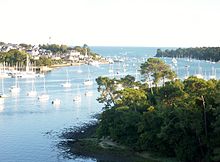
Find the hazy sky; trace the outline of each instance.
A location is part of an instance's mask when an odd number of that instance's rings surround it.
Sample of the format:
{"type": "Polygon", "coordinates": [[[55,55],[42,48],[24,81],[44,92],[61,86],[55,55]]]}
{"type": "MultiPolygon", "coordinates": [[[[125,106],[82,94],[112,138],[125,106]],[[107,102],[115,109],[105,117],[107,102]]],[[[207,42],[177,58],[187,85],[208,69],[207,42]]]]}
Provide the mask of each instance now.
{"type": "Polygon", "coordinates": [[[85,43],[90,46],[94,45],[113,46],[143,46],[156,47],[160,46],[173,47],[214,46],[220,46],[220,0],[0,0],[0,41],[16,43],[30,43],[34,44],[51,43],[55,43],[73,45],[81,45],[85,43]]]}

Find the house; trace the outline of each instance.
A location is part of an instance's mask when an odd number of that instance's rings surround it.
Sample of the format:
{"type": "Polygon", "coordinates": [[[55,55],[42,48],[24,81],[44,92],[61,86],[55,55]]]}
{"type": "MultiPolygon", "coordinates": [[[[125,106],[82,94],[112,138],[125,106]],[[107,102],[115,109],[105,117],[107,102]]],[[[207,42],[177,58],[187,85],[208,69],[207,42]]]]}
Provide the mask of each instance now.
{"type": "Polygon", "coordinates": [[[76,50],[71,50],[69,54],[70,56],[75,57],[80,56],[80,52],[74,51],[76,50]]]}

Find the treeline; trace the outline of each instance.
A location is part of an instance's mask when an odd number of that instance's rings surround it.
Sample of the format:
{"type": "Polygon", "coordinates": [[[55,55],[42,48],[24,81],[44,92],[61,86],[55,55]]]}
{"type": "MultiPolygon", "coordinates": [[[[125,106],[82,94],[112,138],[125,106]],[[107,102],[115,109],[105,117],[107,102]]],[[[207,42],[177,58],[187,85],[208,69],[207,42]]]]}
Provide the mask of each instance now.
{"type": "Polygon", "coordinates": [[[68,52],[66,51],[73,49],[71,48],[66,45],[51,44],[42,44],[44,45],[39,45],[40,50],[41,49],[50,50],[52,53],[57,54],[62,54],[68,52]]]}
{"type": "Polygon", "coordinates": [[[54,60],[45,56],[40,56],[38,60],[34,60],[32,56],[24,51],[20,51],[15,49],[13,49],[6,52],[0,52],[0,63],[4,63],[10,66],[17,66],[19,63],[19,66],[26,66],[27,56],[29,59],[31,64],[35,66],[50,66],[54,64],[57,64],[62,63],[62,60],[54,60]]]}
{"type": "Polygon", "coordinates": [[[66,45],[50,44],[42,44],[44,45],[40,45],[38,46],[42,49],[49,50],[53,53],[56,54],[62,54],[66,53],[71,50],[74,50],[81,53],[83,55],[87,55],[85,54],[90,55],[94,54],[98,55],[96,53],[92,52],[88,45],[86,44],[85,43],[82,47],[80,46],[71,47],[66,45]]]}
{"type": "MultiPolygon", "coordinates": [[[[103,113],[101,115],[97,133],[100,138],[104,137],[108,137],[117,142],[130,147],[136,151],[156,152],[168,157],[174,157],[181,161],[187,162],[204,161],[220,161],[220,81],[212,80],[207,81],[193,77],[190,77],[184,81],[178,80],[174,80],[168,75],[161,75],[160,68],[166,64],[155,57],[155,59],[150,59],[141,66],[141,72],[145,78],[150,76],[154,78],[154,83],[165,78],[171,78],[171,81],[164,83],[161,87],[155,86],[149,88],[147,83],[136,82],[134,77],[128,75],[124,78],[120,79],[112,79],[105,77],[101,77],[97,78],[98,90],[101,94],[97,101],[105,105],[103,113]]],[[[173,73],[173,71],[167,69],[166,72],[173,73]]]]}
{"type": "Polygon", "coordinates": [[[82,47],[80,46],[71,47],[66,45],[50,44],[42,44],[44,45],[39,45],[40,49],[43,49],[51,51],[54,54],[65,54],[71,51],[72,50],[74,50],[78,52],[82,55],[87,55],[91,57],[91,58],[95,60],[99,60],[100,57],[102,57],[98,54],[92,51],[87,44],[84,44],[82,47]]]}
{"type": "Polygon", "coordinates": [[[25,65],[26,63],[27,54],[29,57],[31,56],[24,51],[20,51],[15,49],[11,49],[13,50],[9,50],[8,52],[0,52],[0,62],[2,63],[6,63],[10,65],[11,66],[16,66],[17,63],[20,63],[21,65],[25,65]]]}
{"type": "Polygon", "coordinates": [[[156,57],[174,57],[183,58],[183,57],[187,58],[191,58],[203,60],[207,60],[217,62],[220,60],[220,47],[203,47],[199,48],[180,48],[173,50],[168,50],[162,51],[161,49],[157,49],[156,57]]]}

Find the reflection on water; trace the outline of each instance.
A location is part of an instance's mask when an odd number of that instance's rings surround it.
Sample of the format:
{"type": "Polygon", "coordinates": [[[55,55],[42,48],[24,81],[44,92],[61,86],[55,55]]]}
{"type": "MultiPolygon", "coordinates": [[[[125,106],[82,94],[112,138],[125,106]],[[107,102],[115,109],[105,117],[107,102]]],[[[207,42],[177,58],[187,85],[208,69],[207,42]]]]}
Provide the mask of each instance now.
{"type": "Polygon", "coordinates": [[[0,112],[4,111],[4,103],[1,103],[4,102],[4,99],[2,102],[2,98],[0,101],[0,112]]]}
{"type": "MultiPolygon", "coordinates": [[[[11,78],[4,79],[4,86],[5,92],[9,97],[0,100],[0,161],[10,161],[35,162],[42,161],[46,162],[55,161],[97,161],[90,158],[83,159],[79,158],[72,160],[59,155],[59,150],[55,147],[59,140],[57,137],[63,129],[75,126],[80,126],[91,121],[91,116],[102,111],[102,105],[97,102],[96,99],[98,95],[96,84],[86,88],[83,83],[88,76],[87,72],[88,68],[85,64],[79,68],[84,72],[82,73],[78,73],[79,67],[65,67],[54,70],[46,74],[45,79],[46,83],[45,86],[47,92],[50,96],[50,99],[43,102],[40,102],[35,95],[35,97],[28,97],[27,93],[31,88],[31,79],[19,79],[18,82],[21,89],[20,93],[16,94],[9,93],[9,88],[14,84],[15,80],[11,78]],[[66,71],[68,68],[69,79],[72,84],[72,88],[64,88],[60,85],[66,81],[66,71]],[[81,98],[81,102],[73,102],[73,97],[80,94],[81,98]],[[54,105],[50,102],[57,98],[61,100],[60,105],[54,105]],[[52,132],[53,136],[49,137],[51,135],[44,136],[45,132],[52,132]]],[[[91,78],[95,84],[95,78],[101,75],[104,76],[111,76],[120,77],[123,75],[130,74],[139,77],[141,76],[137,74],[137,70],[142,62],[146,59],[146,53],[150,53],[151,57],[156,50],[157,49],[141,48],[101,48],[96,48],[95,52],[112,56],[127,51],[127,55],[122,55],[125,59],[126,70],[123,69],[123,63],[119,63],[111,65],[113,71],[109,72],[110,65],[101,65],[100,68],[90,66],[91,78]]],[[[220,64],[210,64],[204,61],[199,61],[188,62],[186,59],[177,59],[178,73],[180,77],[184,77],[186,74],[185,66],[189,64],[189,74],[193,75],[198,67],[198,62],[204,71],[204,69],[208,75],[210,73],[213,66],[216,70],[217,79],[220,77],[220,64]]],[[[39,94],[44,91],[43,78],[37,78],[34,83],[36,90],[39,94]]],[[[172,64],[171,58],[164,58],[168,64],[172,64]]]]}

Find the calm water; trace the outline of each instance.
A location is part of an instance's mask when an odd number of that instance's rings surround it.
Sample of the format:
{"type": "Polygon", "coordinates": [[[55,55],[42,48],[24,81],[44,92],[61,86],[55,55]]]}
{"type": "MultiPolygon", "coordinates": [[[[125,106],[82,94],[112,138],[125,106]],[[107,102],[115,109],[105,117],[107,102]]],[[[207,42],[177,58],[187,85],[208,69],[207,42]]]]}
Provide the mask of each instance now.
{"type": "MultiPolygon", "coordinates": [[[[82,83],[88,76],[88,66],[84,65],[79,68],[84,72],[82,73],[77,73],[78,67],[66,67],[57,69],[47,74],[45,78],[47,91],[50,96],[49,101],[43,102],[39,102],[36,97],[31,98],[26,95],[31,88],[31,79],[19,79],[18,81],[21,88],[20,94],[16,96],[12,95],[8,90],[15,82],[14,78],[4,79],[4,88],[9,97],[5,99],[4,104],[0,104],[0,161],[9,162],[30,162],[28,161],[36,162],[43,161],[47,162],[56,161],[97,161],[94,159],[83,159],[79,158],[75,159],[67,159],[63,158],[61,151],[57,149],[56,145],[60,139],[57,136],[66,128],[83,125],[83,123],[87,123],[93,120],[91,116],[101,111],[102,105],[98,104],[96,100],[97,96],[98,96],[96,83],[90,87],[85,87],[82,83]],[[72,84],[72,88],[62,88],[60,83],[64,83],[66,79],[66,72],[67,70],[72,84]],[[51,103],[51,101],[56,98],[61,99],[61,105],[58,107],[54,107],[51,103]],[[73,103],[73,96],[81,94],[82,98],[82,102],[78,103],[73,103]],[[88,90],[93,92],[93,96],[87,97],[83,94],[88,90]]],[[[112,65],[101,65],[99,68],[91,66],[89,68],[93,80],[101,75],[109,76],[118,75],[118,77],[128,74],[131,74],[139,78],[139,75],[135,73],[140,64],[146,60],[146,58],[154,56],[157,48],[107,47],[91,47],[96,52],[107,57],[121,56],[125,61],[125,62],[112,65]],[[110,68],[114,69],[115,73],[109,73],[110,68]]],[[[216,69],[217,77],[220,78],[220,64],[215,64],[202,61],[192,60],[192,63],[186,59],[177,59],[178,63],[178,66],[173,68],[178,72],[180,77],[184,77],[186,74],[186,64],[188,67],[190,75],[197,73],[200,66],[202,74],[208,76],[212,71],[212,67],[216,69]]],[[[39,93],[43,91],[43,78],[37,78],[35,84],[37,92],[39,93]]],[[[171,59],[169,58],[163,58],[168,64],[172,64],[171,59]]]]}

